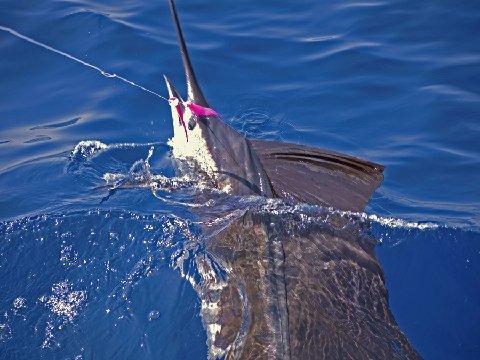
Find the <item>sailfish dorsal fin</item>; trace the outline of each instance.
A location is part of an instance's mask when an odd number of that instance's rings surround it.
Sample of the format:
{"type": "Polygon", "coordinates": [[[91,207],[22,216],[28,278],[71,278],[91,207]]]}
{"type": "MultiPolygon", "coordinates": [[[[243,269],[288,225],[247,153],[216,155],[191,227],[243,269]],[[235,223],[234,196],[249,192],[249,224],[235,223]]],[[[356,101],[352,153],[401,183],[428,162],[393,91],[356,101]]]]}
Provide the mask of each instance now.
{"type": "Polygon", "coordinates": [[[383,178],[383,166],[354,157],[323,149],[315,148],[294,144],[260,140],[250,140],[253,148],[257,153],[270,181],[275,197],[290,199],[301,202],[331,207],[341,210],[352,211],[363,211],[373,192],[380,184],[383,178]]]}

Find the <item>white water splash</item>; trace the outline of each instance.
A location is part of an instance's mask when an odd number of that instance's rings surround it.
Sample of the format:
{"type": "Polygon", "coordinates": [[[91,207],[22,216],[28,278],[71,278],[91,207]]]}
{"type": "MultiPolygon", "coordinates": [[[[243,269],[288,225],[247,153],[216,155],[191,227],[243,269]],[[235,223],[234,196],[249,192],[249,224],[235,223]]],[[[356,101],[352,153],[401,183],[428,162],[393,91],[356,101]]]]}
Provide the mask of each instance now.
{"type": "Polygon", "coordinates": [[[52,286],[53,295],[49,296],[42,296],[39,300],[43,303],[55,314],[64,318],[67,322],[71,322],[78,314],[78,308],[86,299],[86,291],[70,291],[70,284],[66,281],[62,281],[52,286]]]}
{"type": "Polygon", "coordinates": [[[21,309],[26,307],[26,299],[21,297],[17,297],[13,302],[13,308],[17,310],[21,309]]]}
{"type": "Polygon", "coordinates": [[[0,341],[4,341],[11,338],[12,336],[12,330],[10,324],[10,319],[8,315],[8,314],[7,310],[3,315],[3,319],[0,319],[0,341]]]}
{"type": "Polygon", "coordinates": [[[148,160],[153,154],[154,145],[158,145],[160,143],[124,143],[106,144],[100,141],[96,140],[83,140],[78,143],[73,149],[70,154],[70,159],[77,159],[81,158],[85,159],[90,158],[105,150],[111,149],[132,148],[150,146],[148,160]]]}
{"type": "Polygon", "coordinates": [[[112,186],[116,186],[117,184],[118,183],[124,179],[126,175],[121,173],[105,173],[102,178],[106,183],[108,185],[112,186]]]}
{"type": "Polygon", "coordinates": [[[374,214],[370,215],[363,213],[358,215],[365,219],[376,222],[384,226],[391,228],[417,229],[421,230],[432,229],[437,229],[440,225],[430,222],[412,222],[401,219],[399,219],[388,217],[382,217],[374,214]]]}
{"type": "Polygon", "coordinates": [[[329,209],[334,213],[353,218],[357,218],[364,221],[369,221],[374,222],[386,227],[392,228],[415,229],[421,230],[432,229],[436,229],[440,226],[438,224],[430,222],[419,222],[409,221],[401,219],[390,217],[384,217],[374,214],[368,214],[361,212],[355,212],[334,210],[333,208],[329,209]]]}
{"type": "MultiPolygon", "coordinates": [[[[172,192],[177,190],[189,188],[199,190],[210,189],[209,183],[203,182],[201,178],[190,175],[179,177],[167,177],[161,174],[153,174],[149,163],[156,147],[150,146],[146,159],[141,159],[134,162],[127,173],[104,173],[102,177],[106,184],[111,190],[119,188],[123,189],[130,188],[150,188],[154,196],[161,200],[171,204],[184,205],[191,207],[204,206],[205,204],[178,202],[171,199],[167,199],[158,193],[160,191],[172,192]]],[[[107,146],[108,148],[125,146],[125,144],[107,146]]]]}
{"type": "Polygon", "coordinates": [[[290,204],[285,204],[282,200],[274,199],[267,199],[262,206],[265,209],[275,214],[290,213],[306,213],[303,217],[305,221],[314,221],[315,217],[315,211],[312,216],[306,215],[316,209],[322,209],[330,214],[349,218],[354,221],[367,221],[374,222],[386,227],[391,228],[416,229],[420,230],[435,229],[440,227],[438,224],[430,222],[416,222],[390,217],[384,217],[374,214],[369,214],[362,212],[341,211],[330,207],[328,208],[322,208],[318,206],[303,204],[292,205],[290,204]]]}
{"type": "Polygon", "coordinates": [[[108,148],[108,145],[96,140],[89,140],[85,141],[80,141],[74,148],[71,153],[71,157],[75,157],[79,156],[84,158],[88,158],[91,157],[100,151],[108,148]]]}

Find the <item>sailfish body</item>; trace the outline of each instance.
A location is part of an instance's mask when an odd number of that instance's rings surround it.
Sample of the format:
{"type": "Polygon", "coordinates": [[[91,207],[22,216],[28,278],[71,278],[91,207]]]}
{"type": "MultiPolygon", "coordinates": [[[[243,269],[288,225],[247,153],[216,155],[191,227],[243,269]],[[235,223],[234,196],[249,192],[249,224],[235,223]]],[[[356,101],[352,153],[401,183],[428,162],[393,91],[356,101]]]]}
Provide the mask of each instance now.
{"type": "MultiPolygon", "coordinates": [[[[315,227],[302,227],[289,232],[284,229],[285,216],[249,211],[207,241],[206,248],[213,259],[197,258],[197,264],[203,279],[197,290],[202,303],[202,315],[207,332],[210,358],[247,359],[386,359],[416,359],[418,355],[398,327],[389,309],[382,270],[375,256],[372,243],[366,244],[358,230],[347,236],[329,228],[315,227]],[[228,282],[216,278],[214,261],[229,269],[228,282]]],[[[280,198],[348,211],[362,211],[383,178],[383,166],[354,157],[327,150],[282,142],[247,139],[217,116],[200,116],[190,109],[189,103],[205,109],[210,108],[194,73],[173,0],[169,0],[186,76],[188,98],[184,101],[169,79],[165,79],[171,102],[174,135],[170,141],[173,157],[193,162],[198,170],[217,188],[233,195],[243,196],[256,195],[268,198],[280,198]]]]}
{"type": "MultiPolygon", "coordinates": [[[[184,122],[188,123],[188,130],[183,127],[176,107],[172,106],[174,136],[171,141],[174,157],[193,160],[218,188],[235,195],[258,195],[269,197],[290,198],[297,201],[328,206],[343,210],[361,211],[382,179],[383,166],[349,156],[321,149],[317,149],[293,144],[247,139],[217,116],[195,116],[181,100],[181,105],[184,116],[184,122]],[[184,132],[188,131],[188,139],[184,132]],[[300,175],[302,182],[298,181],[300,175]]],[[[203,107],[210,107],[199,85],[190,60],[174,3],[169,1],[180,47],[186,78],[188,97],[187,101],[203,107]]],[[[165,77],[170,98],[182,99],[169,79],[165,77]]]]}

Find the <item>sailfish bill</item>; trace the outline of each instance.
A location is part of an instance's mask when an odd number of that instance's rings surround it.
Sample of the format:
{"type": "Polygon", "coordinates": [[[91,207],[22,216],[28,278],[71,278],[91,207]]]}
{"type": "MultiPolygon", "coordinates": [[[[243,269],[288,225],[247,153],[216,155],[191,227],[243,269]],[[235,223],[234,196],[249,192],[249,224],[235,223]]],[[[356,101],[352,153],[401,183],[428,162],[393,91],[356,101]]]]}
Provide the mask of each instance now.
{"type": "Polygon", "coordinates": [[[174,1],[169,1],[170,7],[174,21],[175,26],[177,35],[185,73],[187,86],[188,98],[191,101],[202,106],[209,106],[202,92],[195,75],[188,53],[176,10],[174,1]]]}

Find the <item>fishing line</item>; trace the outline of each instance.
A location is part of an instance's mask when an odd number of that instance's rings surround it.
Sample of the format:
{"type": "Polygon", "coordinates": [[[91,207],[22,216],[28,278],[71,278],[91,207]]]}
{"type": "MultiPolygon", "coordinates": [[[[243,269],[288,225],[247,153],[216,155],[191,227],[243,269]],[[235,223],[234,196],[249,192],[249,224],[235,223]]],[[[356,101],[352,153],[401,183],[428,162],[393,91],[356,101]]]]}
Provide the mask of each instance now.
{"type": "Polygon", "coordinates": [[[54,48],[48,45],[41,42],[35,40],[27,36],[22,34],[11,28],[2,26],[0,24],[0,30],[7,32],[16,37],[55,53],[61,55],[82,65],[93,69],[100,73],[103,76],[109,78],[115,78],[140,89],[156,96],[159,98],[168,102],[168,99],[161,95],[119,75],[114,73],[110,73],[94,65],[73,56],[60,50],[54,48]]]}

